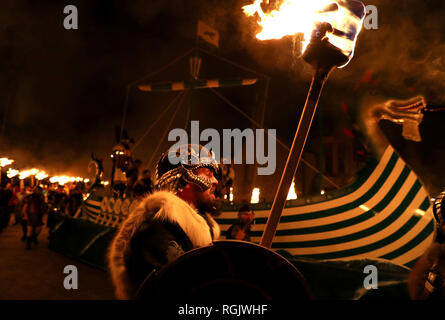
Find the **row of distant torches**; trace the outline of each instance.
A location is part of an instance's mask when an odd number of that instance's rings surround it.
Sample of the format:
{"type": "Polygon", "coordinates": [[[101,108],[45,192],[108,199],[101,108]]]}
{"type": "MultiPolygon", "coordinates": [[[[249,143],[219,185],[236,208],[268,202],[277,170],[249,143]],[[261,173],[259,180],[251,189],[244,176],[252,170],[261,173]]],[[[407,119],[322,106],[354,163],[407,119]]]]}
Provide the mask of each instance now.
{"type": "MultiPolygon", "coordinates": [[[[41,180],[46,179],[49,175],[44,171],[37,169],[33,169],[20,171],[12,168],[9,168],[7,172],[7,177],[12,178],[18,175],[19,179],[22,180],[31,176],[34,176],[37,180],[41,180]]],[[[49,179],[50,183],[57,183],[63,185],[69,182],[81,182],[88,183],[90,179],[85,179],[80,177],[54,176],[49,179]]],[[[255,187],[252,192],[251,201],[252,204],[259,203],[260,189],[255,187]]],[[[292,200],[297,199],[297,195],[295,191],[295,184],[293,181],[286,200],[292,200]]],[[[0,167],[4,167],[12,164],[15,161],[5,158],[0,158],[0,167]]],[[[233,188],[230,188],[230,197],[229,201],[233,201],[233,188]]],[[[103,184],[108,185],[107,181],[103,184]]],[[[321,194],[324,194],[324,191],[322,190],[321,194]]]]}
{"type": "MultiPolygon", "coordinates": [[[[23,180],[29,177],[32,177],[40,181],[45,179],[50,176],[44,170],[36,169],[36,168],[25,170],[20,171],[12,168],[8,168],[6,174],[9,179],[11,179],[18,176],[19,180],[23,180]]],[[[88,183],[90,179],[85,179],[81,177],[71,177],[64,175],[62,176],[53,176],[49,178],[49,182],[53,184],[57,183],[60,185],[64,185],[67,183],[81,182],[88,183]]],[[[0,158],[0,167],[2,168],[10,165],[14,163],[14,160],[6,158],[0,158]]]]}

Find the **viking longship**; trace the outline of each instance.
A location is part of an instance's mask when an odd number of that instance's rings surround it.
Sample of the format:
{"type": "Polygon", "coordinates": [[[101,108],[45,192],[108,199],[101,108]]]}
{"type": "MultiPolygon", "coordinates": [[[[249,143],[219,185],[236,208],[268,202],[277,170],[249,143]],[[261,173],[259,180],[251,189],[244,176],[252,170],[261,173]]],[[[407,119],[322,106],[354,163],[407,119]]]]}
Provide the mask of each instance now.
{"type": "MultiPolygon", "coordinates": [[[[357,107],[358,121],[372,154],[366,166],[357,173],[355,181],[349,186],[320,195],[287,201],[272,244],[271,249],[289,258],[306,259],[318,261],[356,261],[360,260],[387,261],[406,273],[423,253],[433,239],[434,223],[429,196],[420,179],[388,141],[378,124],[383,119],[403,125],[403,138],[417,141],[422,140],[418,128],[427,104],[421,96],[406,100],[364,98],[357,107]]],[[[81,209],[74,219],[67,217],[61,218],[51,232],[50,248],[104,269],[106,251],[116,230],[132,210],[138,206],[140,200],[131,197],[123,198],[113,196],[101,181],[102,165],[93,157],[93,164],[97,169],[96,180],[86,195],[81,209]]],[[[189,82],[143,83],[137,86],[142,91],[178,91],[240,85],[253,85],[258,79],[203,80],[196,77],[189,82]]],[[[259,244],[269,215],[272,203],[259,203],[250,205],[256,214],[256,223],[252,226],[251,241],[259,244]]],[[[223,212],[217,220],[221,227],[223,239],[228,228],[236,221],[240,205],[227,203],[223,207],[223,212]]]]}
{"type": "MultiPolygon", "coordinates": [[[[415,173],[387,141],[381,141],[379,159],[371,159],[367,166],[360,171],[355,182],[347,187],[312,198],[287,201],[272,247],[274,249],[287,250],[291,255],[319,259],[381,258],[411,267],[433,239],[434,223],[430,205],[430,197],[415,173]]],[[[84,217],[93,222],[109,228],[118,227],[123,220],[138,204],[138,200],[125,199],[116,199],[98,194],[92,193],[84,203],[84,217]]],[[[424,103],[421,99],[405,103],[391,101],[375,105],[375,116],[388,119],[409,121],[417,117],[420,124],[424,103]]],[[[252,204],[256,214],[256,223],[252,229],[252,242],[259,242],[266,223],[271,203],[252,204]]],[[[239,207],[235,205],[225,205],[223,214],[218,220],[223,233],[236,221],[239,207]]],[[[378,119],[369,120],[370,130],[378,130],[378,119]]]]}

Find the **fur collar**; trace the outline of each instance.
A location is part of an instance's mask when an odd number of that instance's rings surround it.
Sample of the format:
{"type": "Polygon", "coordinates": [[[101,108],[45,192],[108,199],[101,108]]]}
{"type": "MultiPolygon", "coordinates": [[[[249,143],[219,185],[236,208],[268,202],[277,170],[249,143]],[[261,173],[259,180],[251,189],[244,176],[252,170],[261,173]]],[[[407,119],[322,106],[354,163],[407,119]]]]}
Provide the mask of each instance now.
{"type": "Polygon", "coordinates": [[[133,214],[143,214],[149,216],[154,215],[154,219],[165,220],[172,223],[177,223],[185,232],[195,247],[199,247],[208,245],[214,240],[218,239],[220,235],[220,228],[213,218],[208,214],[206,214],[211,225],[214,236],[212,239],[207,222],[200,214],[198,214],[196,209],[174,194],[166,191],[160,191],[146,197],[134,212],[133,214]]]}
{"type": "Polygon", "coordinates": [[[189,238],[195,248],[209,245],[220,236],[220,228],[213,218],[207,213],[207,218],[211,226],[214,235],[212,239],[209,227],[206,221],[197,211],[197,210],[174,194],[166,191],[160,191],[147,196],[122,224],[109,249],[108,256],[109,269],[116,289],[116,296],[120,299],[130,299],[134,290],[132,287],[126,270],[124,258],[129,251],[129,244],[133,235],[140,225],[149,219],[159,219],[173,223],[177,223],[189,238]]]}

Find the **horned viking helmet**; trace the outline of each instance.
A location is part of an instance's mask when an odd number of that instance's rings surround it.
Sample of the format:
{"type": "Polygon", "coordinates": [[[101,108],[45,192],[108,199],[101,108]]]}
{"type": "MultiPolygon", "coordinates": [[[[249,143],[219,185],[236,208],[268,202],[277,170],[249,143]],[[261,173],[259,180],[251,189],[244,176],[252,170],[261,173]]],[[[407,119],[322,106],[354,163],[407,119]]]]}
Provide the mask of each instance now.
{"type": "Polygon", "coordinates": [[[200,168],[208,168],[212,170],[215,177],[219,182],[221,177],[220,168],[215,158],[214,153],[202,146],[197,144],[190,144],[177,147],[173,147],[163,154],[158,162],[156,169],[156,174],[157,182],[156,187],[161,190],[168,190],[174,192],[181,192],[185,186],[190,183],[197,185],[203,191],[209,189],[212,184],[211,180],[205,177],[196,175],[194,171],[200,168]]]}

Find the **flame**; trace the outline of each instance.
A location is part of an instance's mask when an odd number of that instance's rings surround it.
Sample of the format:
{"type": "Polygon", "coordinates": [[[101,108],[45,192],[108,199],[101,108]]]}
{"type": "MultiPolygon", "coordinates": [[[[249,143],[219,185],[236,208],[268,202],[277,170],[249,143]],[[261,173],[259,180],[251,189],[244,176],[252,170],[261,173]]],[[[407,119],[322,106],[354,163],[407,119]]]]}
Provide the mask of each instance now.
{"type": "Polygon", "coordinates": [[[48,174],[44,171],[39,171],[35,176],[37,180],[42,180],[48,177],[48,174]]]}
{"type": "Polygon", "coordinates": [[[287,200],[293,200],[297,199],[297,195],[295,191],[295,183],[293,180],[292,183],[288,193],[286,201],[287,200]]]}
{"type": "Polygon", "coordinates": [[[64,185],[70,182],[87,182],[84,180],[88,180],[89,182],[89,179],[85,179],[81,177],[71,177],[64,175],[62,176],[54,176],[49,179],[50,183],[57,183],[60,185],[64,185]]]}
{"type": "MultiPolygon", "coordinates": [[[[12,173],[17,171],[19,178],[21,180],[25,179],[31,176],[36,176],[34,177],[38,180],[42,180],[48,177],[48,175],[45,171],[38,169],[35,168],[27,170],[19,171],[16,170],[10,172],[12,173]]],[[[18,175],[16,174],[11,177],[18,175]]]]}
{"type": "MultiPolygon", "coordinates": [[[[253,4],[242,7],[244,12],[247,16],[252,16],[258,13],[259,19],[258,24],[263,28],[256,36],[259,40],[280,39],[284,36],[302,34],[304,36],[302,53],[306,50],[316,23],[321,22],[328,22],[332,27],[334,32],[325,34],[329,42],[340,50],[350,59],[352,58],[357,37],[361,29],[364,17],[364,5],[363,8],[363,15],[359,17],[348,8],[348,4],[343,0],[284,0],[278,8],[266,14],[262,9],[261,4],[264,0],[256,0],[253,4]]],[[[359,1],[350,1],[357,5],[359,1]]]]}
{"type": "Polygon", "coordinates": [[[259,201],[260,189],[258,188],[254,188],[252,192],[251,200],[250,203],[255,204],[255,203],[259,203],[259,201]]]}
{"type": "Polygon", "coordinates": [[[9,168],[7,172],[7,177],[11,179],[12,178],[18,175],[19,174],[19,170],[14,169],[10,168],[9,168]]]}
{"type": "Polygon", "coordinates": [[[19,179],[22,180],[27,178],[33,175],[36,175],[39,171],[39,170],[34,168],[34,169],[20,171],[19,174],[19,179]]]}
{"type": "Polygon", "coordinates": [[[60,183],[58,184],[63,185],[68,182],[69,182],[70,178],[66,176],[54,176],[49,179],[50,183],[60,183]]]}
{"type": "Polygon", "coordinates": [[[0,167],[4,167],[10,165],[14,162],[14,160],[6,158],[0,158],[0,167]]]}
{"type": "MultiPolygon", "coordinates": [[[[22,180],[27,178],[33,175],[38,181],[43,180],[49,177],[49,174],[42,170],[36,168],[24,170],[20,171],[12,168],[9,168],[7,172],[7,177],[11,179],[12,178],[18,175],[19,179],[22,180]]],[[[61,186],[69,182],[83,182],[87,183],[91,180],[80,177],[71,177],[64,175],[62,176],[53,176],[48,180],[52,183],[59,183],[61,186]]],[[[1,167],[12,164],[15,161],[5,158],[0,158],[0,164],[3,166],[1,167]]]]}

